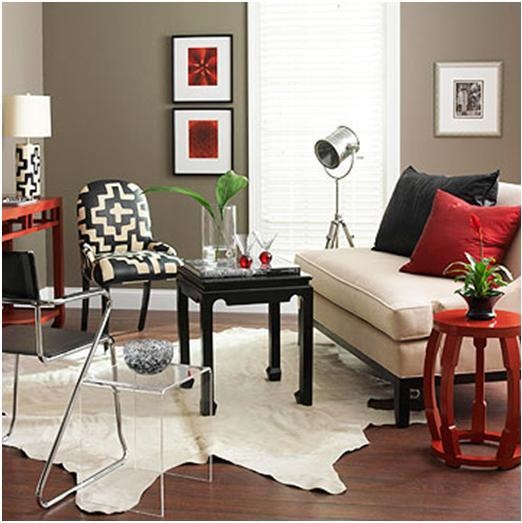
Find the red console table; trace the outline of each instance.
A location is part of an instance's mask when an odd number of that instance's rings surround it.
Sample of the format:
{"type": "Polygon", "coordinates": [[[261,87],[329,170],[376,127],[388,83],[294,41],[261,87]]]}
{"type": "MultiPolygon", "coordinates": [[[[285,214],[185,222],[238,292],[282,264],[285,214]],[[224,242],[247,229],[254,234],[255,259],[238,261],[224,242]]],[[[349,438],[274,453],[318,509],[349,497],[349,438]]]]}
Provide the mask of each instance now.
{"type": "Polygon", "coordinates": [[[447,465],[457,467],[463,465],[479,467],[497,467],[503,469],[508,469],[520,464],[520,360],[519,343],[521,319],[518,313],[506,311],[497,311],[497,317],[490,321],[468,321],[465,310],[448,310],[435,314],[433,330],[428,343],[424,371],[424,394],[426,415],[432,439],[432,449],[436,455],[444,459],[447,465]],[[507,373],[507,410],[505,427],[501,433],[486,430],[486,406],[484,386],[484,350],[489,338],[499,338],[504,362],[507,373]],[[472,410],[472,421],[470,429],[462,430],[455,427],[454,410],[454,376],[459,357],[460,348],[463,337],[472,337],[476,351],[475,397],[472,410]],[[495,442],[499,444],[496,454],[491,456],[473,455],[462,453],[460,443],[465,441],[473,443],[495,442]],[[440,414],[435,394],[435,364],[441,338],[444,333],[445,339],[441,362],[440,414]]]}
{"type": "MultiPolygon", "coordinates": [[[[2,241],[3,249],[11,250],[14,239],[42,230],[51,229],[52,233],[54,294],[56,298],[64,295],[64,281],[62,203],[62,198],[42,198],[30,204],[11,206],[4,206],[2,210],[2,241]]],[[[3,324],[25,324],[34,322],[34,315],[32,309],[24,309],[8,307],[4,307],[3,314],[3,324]]],[[[65,318],[65,308],[62,306],[54,308],[42,310],[42,322],[54,321],[53,326],[62,328],[65,318]]]]}

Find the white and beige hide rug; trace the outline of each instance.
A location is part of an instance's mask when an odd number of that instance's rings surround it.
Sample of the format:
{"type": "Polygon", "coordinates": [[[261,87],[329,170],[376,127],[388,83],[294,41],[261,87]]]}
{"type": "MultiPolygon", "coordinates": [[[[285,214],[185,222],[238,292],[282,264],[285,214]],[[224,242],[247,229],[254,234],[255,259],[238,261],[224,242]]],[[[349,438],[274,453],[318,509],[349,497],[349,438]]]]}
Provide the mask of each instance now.
{"type": "MultiPolygon", "coordinates": [[[[157,473],[134,473],[133,451],[147,462],[159,462],[158,414],[163,411],[164,443],[164,470],[170,469],[184,463],[205,463],[210,454],[272,478],[284,484],[304,489],[319,489],[330,494],[341,494],[347,489],[332,466],[344,453],[356,450],[369,443],[363,432],[367,425],[393,424],[393,412],[369,409],[366,405],[369,397],[390,397],[390,386],[371,375],[362,363],[322,337],[315,343],[314,378],[314,403],[312,408],[296,404],[293,393],[298,389],[298,350],[296,332],[282,331],[282,381],[267,382],[265,373],[268,351],[268,332],[264,329],[234,328],[214,335],[217,413],[214,418],[199,416],[199,382],[191,389],[174,389],[162,398],[148,395],[147,409],[132,409],[132,402],[122,399],[125,431],[131,457],[125,465],[77,494],[76,503],[82,510],[108,512],[128,510],[137,504],[142,494],[155,480],[157,473]]],[[[22,359],[18,419],[8,445],[22,449],[30,458],[45,460],[84,357],[83,353],[46,366],[34,364],[30,359],[22,359]]],[[[75,412],[65,436],[57,461],[80,480],[119,456],[113,412],[112,396],[107,390],[82,387],[81,416],[75,412]]],[[[10,412],[12,378],[8,372],[12,365],[4,355],[3,412],[10,412]]],[[[94,371],[108,365],[109,356],[100,349],[90,369],[94,371]]],[[[192,361],[201,362],[200,340],[191,340],[192,361]]],[[[423,421],[423,413],[413,413],[413,421],[423,421]]],[[[6,431],[9,418],[4,416],[3,426],[6,431]]]]}

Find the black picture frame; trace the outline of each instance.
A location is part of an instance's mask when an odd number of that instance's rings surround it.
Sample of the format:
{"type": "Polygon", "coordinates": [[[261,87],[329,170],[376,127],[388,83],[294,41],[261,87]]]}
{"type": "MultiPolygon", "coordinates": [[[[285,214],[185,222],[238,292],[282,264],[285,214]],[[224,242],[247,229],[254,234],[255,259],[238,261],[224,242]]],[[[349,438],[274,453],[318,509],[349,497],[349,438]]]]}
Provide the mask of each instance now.
{"type": "Polygon", "coordinates": [[[233,35],[228,32],[223,34],[202,34],[180,35],[172,35],[171,40],[171,85],[172,103],[215,103],[217,104],[232,103],[234,90],[233,88],[234,58],[233,35]],[[182,96],[177,92],[176,85],[176,54],[175,44],[176,40],[198,39],[199,38],[227,38],[229,41],[230,54],[229,59],[229,96],[225,99],[220,98],[216,99],[211,97],[192,99],[182,96]]]}
{"type": "Polygon", "coordinates": [[[172,109],[172,132],[171,136],[172,150],[172,176],[220,176],[228,170],[233,170],[235,162],[234,133],[235,126],[234,123],[234,109],[231,107],[226,108],[222,107],[214,108],[200,108],[185,107],[181,108],[176,108],[172,109]],[[230,113],[230,143],[229,147],[230,161],[230,166],[229,166],[218,172],[176,172],[176,114],[183,112],[199,113],[208,111],[219,112],[226,112],[230,113]]]}

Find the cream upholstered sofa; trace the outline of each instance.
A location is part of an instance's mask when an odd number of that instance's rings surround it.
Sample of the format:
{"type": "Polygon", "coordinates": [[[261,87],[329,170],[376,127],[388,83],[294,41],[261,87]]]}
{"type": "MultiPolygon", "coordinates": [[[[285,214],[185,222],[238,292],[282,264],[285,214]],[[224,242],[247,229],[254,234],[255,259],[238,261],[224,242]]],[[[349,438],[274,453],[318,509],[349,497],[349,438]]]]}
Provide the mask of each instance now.
{"type": "MultiPolygon", "coordinates": [[[[404,257],[364,248],[343,248],[334,250],[315,250],[298,253],[295,262],[313,277],[314,299],[314,322],[318,329],[367,363],[394,384],[394,407],[397,426],[404,427],[409,425],[410,388],[421,389],[425,348],[432,326],[433,313],[443,309],[464,308],[463,299],[454,293],[458,285],[450,279],[402,273],[398,270],[408,259],[404,257]]],[[[505,289],[506,294],[496,307],[520,311],[520,229],[503,262],[513,273],[515,280],[505,289]]],[[[456,381],[464,382],[473,380],[475,356],[470,340],[464,340],[456,381]]],[[[503,379],[505,375],[499,346],[496,340],[488,348],[486,355],[487,380],[503,379]]],[[[520,185],[500,183],[497,205],[520,205],[520,185]]]]}

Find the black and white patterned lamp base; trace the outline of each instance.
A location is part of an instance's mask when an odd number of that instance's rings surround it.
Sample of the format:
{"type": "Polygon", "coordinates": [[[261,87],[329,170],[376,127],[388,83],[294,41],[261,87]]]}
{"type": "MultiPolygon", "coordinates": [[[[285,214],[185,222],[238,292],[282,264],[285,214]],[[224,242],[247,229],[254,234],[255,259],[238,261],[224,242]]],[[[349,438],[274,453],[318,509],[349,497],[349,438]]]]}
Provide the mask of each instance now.
{"type": "Polygon", "coordinates": [[[41,196],[41,187],[40,168],[41,164],[40,153],[40,145],[31,143],[25,144],[16,144],[16,194],[18,197],[37,198],[41,196]]]}

